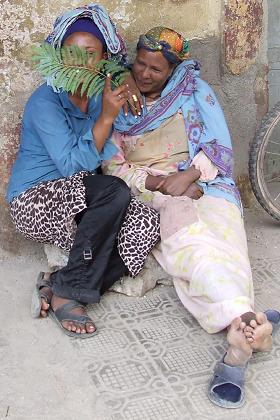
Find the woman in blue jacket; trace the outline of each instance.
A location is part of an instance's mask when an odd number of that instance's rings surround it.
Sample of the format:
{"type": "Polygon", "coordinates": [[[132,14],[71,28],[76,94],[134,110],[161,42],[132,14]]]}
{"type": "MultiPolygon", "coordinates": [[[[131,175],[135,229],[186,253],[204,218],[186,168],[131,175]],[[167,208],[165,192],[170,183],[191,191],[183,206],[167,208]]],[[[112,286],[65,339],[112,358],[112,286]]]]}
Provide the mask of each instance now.
{"type": "MultiPolygon", "coordinates": [[[[49,276],[42,273],[38,278],[33,303],[33,316],[46,316],[48,311],[67,335],[83,338],[89,338],[96,330],[92,320],[86,315],[84,304],[98,302],[101,294],[125,273],[136,275],[140,270],[149,251],[159,237],[158,214],[130,197],[129,187],[117,177],[97,175],[96,171],[103,160],[111,158],[117,151],[110,138],[113,123],[121,108],[125,105],[128,95],[126,84],[112,91],[110,77],[108,75],[102,97],[89,98],[78,91],[72,94],[54,88],[50,82],[39,87],[32,95],[26,105],[23,117],[20,148],[12,172],[7,194],[12,218],[18,230],[27,238],[40,242],[51,243],[70,252],[67,266],[49,276]],[[145,240],[145,247],[138,248],[145,240]]],[[[120,58],[125,54],[124,44],[107,13],[101,6],[93,4],[67,12],[55,21],[54,32],[46,40],[55,47],[75,45],[93,53],[96,61],[101,60],[105,55],[120,58]]]]}

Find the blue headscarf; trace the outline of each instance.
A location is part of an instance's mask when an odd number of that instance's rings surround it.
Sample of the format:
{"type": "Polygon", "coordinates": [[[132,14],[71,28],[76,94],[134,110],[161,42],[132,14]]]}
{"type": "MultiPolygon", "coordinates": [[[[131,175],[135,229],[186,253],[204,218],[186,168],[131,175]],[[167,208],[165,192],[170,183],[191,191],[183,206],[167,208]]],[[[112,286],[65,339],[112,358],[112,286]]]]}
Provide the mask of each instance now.
{"type": "Polygon", "coordinates": [[[88,18],[79,18],[70,25],[66,31],[62,39],[61,44],[63,44],[66,38],[67,38],[74,33],[79,32],[85,32],[89,33],[95,37],[101,42],[104,49],[107,49],[106,43],[104,38],[101,32],[98,27],[93,21],[92,19],[88,18]]]}
{"type": "Polygon", "coordinates": [[[110,18],[106,10],[102,6],[92,3],[86,6],[82,6],[64,13],[64,14],[57,18],[54,24],[53,32],[46,38],[46,41],[55,47],[60,48],[63,40],[67,31],[76,20],[83,18],[87,18],[92,20],[98,28],[104,39],[106,44],[108,57],[109,59],[113,58],[124,64],[127,63],[127,53],[124,41],[117,31],[115,25],[110,18]]]}
{"type": "MultiPolygon", "coordinates": [[[[64,13],[64,14],[57,18],[54,24],[53,31],[46,39],[45,42],[47,42],[56,48],[60,48],[62,45],[65,38],[76,31],[83,31],[92,33],[100,39],[107,53],[108,59],[115,60],[124,65],[127,64],[127,56],[126,47],[123,39],[116,30],[116,27],[103,7],[96,4],[92,3],[86,6],[82,6],[64,13]],[[94,24],[90,25],[89,20],[94,24]]],[[[47,83],[57,93],[61,91],[53,85],[53,76],[45,78],[47,83]]]]}
{"type": "Polygon", "coordinates": [[[122,111],[113,125],[115,130],[132,136],[137,136],[156,129],[166,120],[181,110],[184,118],[190,159],[182,169],[187,169],[196,155],[202,150],[219,170],[218,176],[212,181],[205,183],[200,182],[205,194],[224,198],[241,207],[240,195],[233,180],[233,156],[230,136],[224,116],[214,92],[209,85],[200,78],[200,66],[198,62],[192,60],[188,61],[185,60],[176,67],[166,86],[163,90],[160,97],[148,111],[144,104],[143,116],[136,120],[131,114],[127,118],[122,111]]]}

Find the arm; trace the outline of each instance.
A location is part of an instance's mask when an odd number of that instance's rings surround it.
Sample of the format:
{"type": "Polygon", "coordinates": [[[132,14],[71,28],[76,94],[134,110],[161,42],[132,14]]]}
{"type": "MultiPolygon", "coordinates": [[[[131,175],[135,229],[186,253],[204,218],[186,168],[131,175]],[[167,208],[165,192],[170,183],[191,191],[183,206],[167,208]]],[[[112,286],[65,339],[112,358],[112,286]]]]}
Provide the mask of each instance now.
{"type": "Polygon", "coordinates": [[[102,101],[102,109],[101,114],[91,129],[88,120],[85,124],[88,129],[85,128],[78,137],[74,131],[67,112],[56,98],[52,99],[40,97],[33,106],[33,112],[29,112],[28,123],[36,134],[44,146],[49,156],[52,160],[62,176],[69,176],[81,170],[93,170],[100,165],[102,160],[111,156],[116,152],[116,147],[110,142],[110,136],[114,119],[126,100],[125,91],[124,87],[120,88],[113,92],[111,91],[110,82],[110,78],[107,78],[102,101]],[[121,99],[119,95],[123,96],[121,99]]]}
{"type": "Polygon", "coordinates": [[[200,141],[200,148],[217,169],[220,175],[230,177],[232,176],[233,168],[233,156],[230,136],[226,122],[222,111],[214,92],[207,83],[200,79],[197,79],[197,89],[194,93],[195,102],[201,116],[204,126],[200,141]]]}
{"type": "Polygon", "coordinates": [[[117,147],[118,151],[109,161],[104,161],[102,165],[105,174],[117,176],[123,179],[132,190],[135,195],[139,195],[139,193],[147,191],[148,187],[146,182],[150,175],[152,175],[152,177],[157,179],[157,183],[159,183],[159,177],[166,175],[165,171],[155,170],[151,169],[147,167],[138,167],[126,161],[123,146],[124,139],[124,135],[114,131],[112,138],[114,145],[117,147]]]}
{"type": "Polygon", "coordinates": [[[183,172],[181,172],[168,176],[167,172],[146,167],[136,167],[126,161],[123,148],[124,136],[117,132],[113,132],[113,143],[117,146],[118,150],[117,154],[112,157],[110,161],[103,162],[103,167],[104,173],[120,177],[125,181],[135,195],[139,195],[139,193],[158,190],[164,194],[167,194],[176,196],[183,195],[191,184],[199,178],[201,173],[194,167],[192,167],[183,172]]]}
{"type": "Polygon", "coordinates": [[[196,169],[193,165],[184,171],[173,174],[168,176],[162,180],[159,184],[156,189],[165,194],[173,196],[179,196],[184,195],[192,184],[200,178],[201,174],[200,170],[196,169]]]}
{"type": "Polygon", "coordinates": [[[160,176],[148,175],[145,182],[145,187],[147,190],[154,191],[158,190],[159,187],[164,179],[164,177],[160,176]]]}
{"type": "Polygon", "coordinates": [[[122,86],[112,91],[111,86],[111,77],[109,74],[106,79],[103,93],[102,102],[102,109],[101,113],[94,126],[92,130],[93,136],[95,140],[95,145],[98,151],[101,151],[107,138],[111,135],[112,127],[113,123],[119,112],[122,107],[126,103],[127,97],[127,86],[122,86]]]}
{"type": "Polygon", "coordinates": [[[95,145],[93,134],[91,129],[82,134],[77,136],[70,125],[66,112],[60,104],[52,102],[46,99],[42,98],[36,102],[36,115],[29,118],[32,129],[38,137],[45,148],[49,156],[52,160],[62,176],[69,176],[81,170],[93,170],[100,165],[101,157],[95,145]]]}

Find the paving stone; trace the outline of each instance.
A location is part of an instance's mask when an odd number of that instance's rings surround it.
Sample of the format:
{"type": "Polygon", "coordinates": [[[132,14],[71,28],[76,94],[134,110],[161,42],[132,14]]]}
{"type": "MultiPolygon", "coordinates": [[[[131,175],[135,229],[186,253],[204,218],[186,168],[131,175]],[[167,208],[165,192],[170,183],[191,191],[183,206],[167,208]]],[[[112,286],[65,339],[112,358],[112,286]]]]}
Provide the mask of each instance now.
{"type": "MultiPolygon", "coordinates": [[[[207,385],[216,362],[220,360],[226,348],[225,332],[210,335],[203,331],[196,321],[185,309],[179,301],[172,286],[158,286],[141,298],[129,297],[111,292],[104,296],[100,305],[92,305],[89,309],[89,315],[93,317],[99,330],[97,336],[87,340],[72,340],[73,345],[86,365],[95,391],[98,395],[99,404],[106,407],[106,420],[164,420],[213,419],[229,420],[268,419],[280,419],[280,333],[275,339],[273,350],[269,353],[255,354],[247,370],[246,392],[247,396],[245,406],[233,412],[216,407],[207,399],[207,385]]],[[[256,293],[256,307],[261,310],[274,307],[279,309],[280,283],[278,279],[280,268],[280,259],[252,259],[256,293]]]]}

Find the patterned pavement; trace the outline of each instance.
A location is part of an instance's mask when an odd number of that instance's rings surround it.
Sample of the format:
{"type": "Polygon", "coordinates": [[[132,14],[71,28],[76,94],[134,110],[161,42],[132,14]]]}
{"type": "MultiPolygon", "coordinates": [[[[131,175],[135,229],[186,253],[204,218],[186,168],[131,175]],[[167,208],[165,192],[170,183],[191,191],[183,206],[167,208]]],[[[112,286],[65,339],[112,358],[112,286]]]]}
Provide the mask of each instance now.
{"type": "MultiPolygon", "coordinates": [[[[210,335],[204,332],[180,303],[172,286],[158,286],[142,298],[130,297],[116,293],[108,293],[102,299],[100,304],[92,306],[89,311],[98,328],[98,335],[86,340],[75,340],[64,335],[51,319],[31,319],[29,309],[34,283],[39,271],[46,269],[46,258],[36,255],[2,259],[0,251],[0,307],[2,323],[0,330],[0,419],[23,420],[230,420],[280,420],[280,330],[275,338],[273,350],[267,354],[255,354],[247,370],[246,393],[246,405],[240,410],[226,410],[215,406],[207,399],[207,386],[216,362],[220,360],[226,348],[225,333],[210,335]]],[[[280,280],[279,225],[263,213],[247,210],[245,216],[250,254],[254,273],[256,309],[275,308],[280,310],[280,280]]]]}
{"type": "MultiPolygon", "coordinates": [[[[87,367],[91,380],[92,391],[98,396],[94,420],[164,420],[215,419],[263,420],[270,419],[280,419],[280,333],[276,335],[273,350],[268,354],[255,354],[247,370],[246,395],[246,405],[240,410],[227,410],[216,407],[207,399],[207,385],[215,364],[224,353],[226,342],[224,333],[208,336],[180,303],[173,288],[169,286],[158,286],[142,298],[135,298],[113,293],[106,294],[99,305],[93,305],[88,312],[96,322],[99,332],[95,337],[85,340],[72,340],[72,344],[78,353],[79,357],[87,367]]],[[[280,294],[280,284],[278,278],[280,259],[253,259],[256,296],[256,309],[264,309],[270,307],[280,308],[279,298],[280,294]]]]}

